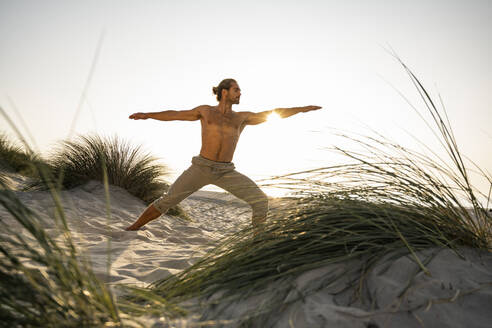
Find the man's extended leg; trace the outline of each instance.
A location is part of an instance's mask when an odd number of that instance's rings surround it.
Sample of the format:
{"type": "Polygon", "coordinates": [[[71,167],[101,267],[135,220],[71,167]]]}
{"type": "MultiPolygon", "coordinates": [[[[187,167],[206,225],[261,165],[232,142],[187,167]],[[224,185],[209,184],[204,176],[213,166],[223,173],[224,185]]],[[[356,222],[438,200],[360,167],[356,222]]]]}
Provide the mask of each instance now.
{"type": "Polygon", "coordinates": [[[160,213],[151,203],[144,211],[134,223],[125,229],[125,230],[130,231],[137,230],[142,226],[151,221],[157,218],[161,215],[161,211],[160,213]]]}
{"type": "Polygon", "coordinates": [[[126,228],[126,230],[138,230],[139,228],[163,214],[171,207],[176,205],[184,199],[205,185],[209,183],[209,178],[201,172],[197,165],[192,165],[178,177],[178,178],[170,187],[167,193],[155,201],[150,205],[147,208],[140,216],[135,223],[126,228]]]}
{"type": "Polygon", "coordinates": [[[254,227],[256,227],[265,221],[268,210],[268,199],[267,197],[256,184],[256,183],[246,176],[234,170],[227,173],[212,183],[229,192],[238,198],[243,200],[251,206],[253,212],[252,217],[252,223],[254,227]]]}

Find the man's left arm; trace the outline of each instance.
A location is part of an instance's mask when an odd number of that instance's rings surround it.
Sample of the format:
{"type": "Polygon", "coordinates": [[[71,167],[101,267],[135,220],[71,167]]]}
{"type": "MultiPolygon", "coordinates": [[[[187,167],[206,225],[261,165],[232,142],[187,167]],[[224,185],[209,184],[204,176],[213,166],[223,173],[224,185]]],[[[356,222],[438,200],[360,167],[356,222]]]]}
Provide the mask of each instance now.
{"type": "Polygon", "coordinates": [[[273,110],[265,111],[257,113],[246,112],[247,116],[245,121],[245,125],[254,125],[259,124],[265,122],[270,114],[275,113],[282,118],[286,118],[302,112],[306,112],[323,108],[319,106],[310,106],[299,107],[283,108],[277,108],[273,110]]]}

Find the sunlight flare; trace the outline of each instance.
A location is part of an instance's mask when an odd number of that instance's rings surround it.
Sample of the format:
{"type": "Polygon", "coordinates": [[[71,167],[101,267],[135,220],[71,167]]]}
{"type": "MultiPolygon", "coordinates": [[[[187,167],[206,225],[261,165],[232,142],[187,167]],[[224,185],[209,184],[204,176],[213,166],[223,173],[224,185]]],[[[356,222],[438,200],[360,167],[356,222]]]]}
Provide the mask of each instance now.
{"type": "Polygon", "coordinates": [[[277,122],[281,119],[280,115],[275,112],[272,112],[272,113],[268,115],[267,120],[267,122],[271,123],[276,122],[277,122]]]}

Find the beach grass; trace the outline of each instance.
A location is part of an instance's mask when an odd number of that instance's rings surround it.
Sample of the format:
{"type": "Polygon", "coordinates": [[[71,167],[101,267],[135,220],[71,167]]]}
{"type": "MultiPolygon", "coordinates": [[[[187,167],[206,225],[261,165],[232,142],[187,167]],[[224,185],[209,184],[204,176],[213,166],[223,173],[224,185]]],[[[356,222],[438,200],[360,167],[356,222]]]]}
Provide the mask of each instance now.
{"type": "Polygon", "coordinates": [[[12,190],[2,189],[0,193],[0,204],[7,209],[22,229],[2,223],[5,234],[0,234],[0,320],[5,327],[62,327],[119,326],[122,322],[112,294],[106,285],[93,274],[89,264],[77,251],[72,243],[71,236],[65,221],[61,203],[56,202],[56,216],[63,234],[63,241],[56,242],[45,232],[40,218],[23,204],[12,190]]]}
{"type": "MultiPolygon", "coordinates": [[[[146,203],[149,204],[166,192],[170,185],[161,179],[167,175],[167,168],[148,153],[144,152],[140,146],[136,146],[116,136],[112,137],[103,137],[94,135],[80,136],[74,139],[62,141],[56,150],[52,153],[48,162],[49,170],[49,181],[43,180],[40,174],[37,180],[28,187],[32,189],[41,188],[47,189],[50,183],[66,189],[70,189],[84,184],[92,180],[103,182],[104,170],[106,170],[108,184],[123,188],[146,203]]],[[[179,205],[170,209],[167,214],[189,219],[184,210],[179,205]]]]}
{"type": "MultiPolygon", "coordinates": [[[[237,319],[237,324],[254,321],[258,324],[283,304],[282,298],[288,294],[294,280],[304,272],[334,263],[353,263],[352,272],[359,272],[359,278],[351,283],[359,290],[363,288],[366,274],[378,260],[391,253],[411,256],[425,274],[429,274],[424,261],[417,255],[419,250],[434,248],[451,248],[457,252],[461,245],[491,251],[492,218],[485,205],[479,200],[481,195],[471,184],[467,167],[443,110],[436,107],[435,103],[420,82],[407,67],[401,62],[418,91],[437,131],[436,135],[449,156],[448,161],[407,149],[380,136],[362,138],[344,136],[367,151],[363,152],[333,148],[349,160],[347,164],[294,173],[280,177],[274,182],[275,186],[291,190],[293,195],[280,210],[271,211],[267,223],[259,234],[247,228],[227,239],[205,258],[181,273],[155,282],[152,286],[154,292],[175,302],[182,302],[194,298],[201,299],[202,311],[207,307],[245,299],[261,291],[274,282],[284,287],[275,289],[276,297],[256,313],[237,319]]],[[[484,178],[491,182],[491,178],[482,171],[484,178]]]]}
{"type": "Polygon", "coordinates": [[[162,193],[166,185],[160,178],[166,174],[166,169],[163,165],[156,163],[156,159],[148,154],[142,152],[141,147],[135,147],[117,137],[105,138],[95,135],[90,136],[79,136],[73,140],[62,141],[57,148],[50,156],[49,165],[53,176],[63,188],[70,189],[84,184],[92,180],[103,181],[103,166],[106,167],[109,184],[124,188],[131,194],[148,203],[162,193]]]}
{"type": "Polygon", "coordinates": [[[43,162],[42,156],[26,150],[6,134],[0,134],[0,172],[12,172],[31,177],[35,175],[36,170],[34,164],[43,162]]]}

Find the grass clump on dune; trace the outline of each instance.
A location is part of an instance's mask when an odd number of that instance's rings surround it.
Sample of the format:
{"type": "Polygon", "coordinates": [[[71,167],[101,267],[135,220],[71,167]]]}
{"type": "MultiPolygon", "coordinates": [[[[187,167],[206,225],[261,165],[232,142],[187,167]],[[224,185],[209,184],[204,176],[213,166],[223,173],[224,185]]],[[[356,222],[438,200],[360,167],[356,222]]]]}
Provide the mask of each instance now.
{"type": "Polygon", "coordinates": [[[0,170],[18,173],[27,176],[33,176],[35,173],[35,168],[34,163],[41,163],[42,161],[41,157],[35,154],[27,152],[23,147],[14,142],[5,134],[0,134],[0,170]]]}
{"type": "MultiPolygon", "coordinates": [[[[164,165],[157,163],[157,159],[142,151],[141,147],[132,145],[128,142],[117,137],[105,138],[98,136],[80,136],[72,141],[64,141],[51,157],[49,165],[53,182],[60,185],[67,190],[84,184],[92,180],[103,181],[103,166],[106,170],[109,184],[121,187],[148,204],[159,197],[168,189],[168,184],[161,179],[168,173],[164,165]]],[[[185,212],[177,206],[169,210],[168,214],[186,217],[185,212]]],[[[49,185],[41,180],[36,183],[34,187],[49,185]]]]}
{"type": "MultiPolygon", "coordinates": [[[[438,129],[441,142],[449,155],[452,164],[404,148],[382,138],[350,139],[366,149],[365,153],[335,149],[350,159],[351,163],[287,175],[277,181],[275,185],[295,191],[295,197],[287,201],[283,209],[271,212],[263,232],[253,237],[249,229],[244,230],[225,241],[205,258],[181,273],[153,283],[153,292],[177,302],[196,297],[205,300],[225,292],[221,299],[226,303],[253,295],[263,290],[272,282],[283,282],[284,290],[276,289],[277,297],[266,312],[255,314],[264,317],[281,306],[295,279],[304,272],[333,263],[350,263],[355,258],[353,271],[359,272],[359,279],[352,283],[362,289],[365,274],[377,260],[390,253],[409,254],[426,274],[425,261],[418,257],[417,251],[435,247],[450,247],[458,251],[459,245],[487,250],[491,249],[492,218],[477,196],[477,191],[471,184],[469,175],[450,127],[424,88],[408,68],[402,63],[422,98],[438,129]]],[[[490,176],[483,175],[491,183],[490,176]]]]}
{"type": "Polygon", "coordinates": [[[59,179],[62,186],[68,190],[86,183],[91,180],[103,181],[103,164],[106,168],[109,184],[124,188],[130,193],[148,203],[159,196],[167,185],[159,179],[166,173],[166,168],[162,165],[156,163],[156,159],[148,154],[143,153],[140,147],[135,147],[117,137],[109,138],[104,138],[97,136],[80,136],[72,141],[63,141],[58,150],[54,152],[49,163],[54,177],[59,179]]]}

